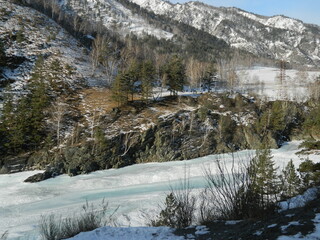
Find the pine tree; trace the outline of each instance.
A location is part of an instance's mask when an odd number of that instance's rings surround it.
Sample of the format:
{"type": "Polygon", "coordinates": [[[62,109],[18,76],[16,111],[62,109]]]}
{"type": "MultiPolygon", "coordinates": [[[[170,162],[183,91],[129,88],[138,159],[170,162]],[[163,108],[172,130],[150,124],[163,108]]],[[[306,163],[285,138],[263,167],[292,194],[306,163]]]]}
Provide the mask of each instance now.
{"type": "Polygon", "coordinates": [[[154,66],[151,61],[147,61],[142,64],[141,73],[141,83],[142,97],[144,100],[148,100],[152,95],[152,89],[155,79],[155,70],[154,66]]]}
{"type": "Polygon", "coordinates": [[[44,64],[44,59],[42,55],[40,55],[37,59],[33,68],[31,76],[31,81],[34,80],[46,79],[45,78],[47,74],[46,71],[44,64]]]}
{"type": "Polygon", "coordinates": [[[163,226],[176,227],[176,213],[178,206],[178,204],[175,198],[173,193],[172,192],[166,196],[165,205],[165,207],[160,213],[157,220],[152,221],[151,224],[154,226],[163,226]]]}
{"type": "Polygon", "coordinates": [[[50,65],[49,77],[47,76],[48,81],[49,79],[50,85],[54,91],[58,91],[59,89],[59,87],[64,89],[66,87],[65,85],[61,86],[61,83],[64,84],[63,73],[63,67],[59,61],[58,59],[54,59],[50,65]]]}
{"type": "Polygon", "coordinates": [[[256,155],[253,159],[250,165],[249,175],[252,182],[252,191],[253,191],[260,196],[259,202],[261,206],[265,206],[266,207],[271,204],[275,201],[279,192],[279,180],[276,172],[277,170],[274,165],[274,161],[272,159],[271,150],[267,148],[256,150],[256,155]]]}
{"type": "Polygon", "coordinates": [[[127,73],[121,73],[119,74],[118,74],[112,86],[112,98],[117,102],[118,106],[125,104],[128,102],[129,91],[130,75],[127,73]]]}
{"type": "Polygon", "coordinates": [[[99,126],[97,126],[94,130],[94,135],[95,143],[97,146],[96,152],[97,150],[98,152],[99,153],[100,153],[106,149],[107,149],[108,144],[106,139],[105,134],[101,127],[99,126]]]}
{"type": "Polygon", "coordinates": [[[298,170],[303,182],[303,186],[306,188],[308,188],[315,185],[320,185],[320,163],[315,163],[309,159],[305,159],[299,166],[298,170]]]}
{"type": "Polygon", "coordinates": [[[128,70],[126,72],[128,75],[128,87],[129,95],[131,95],[131,101],[135,100],[134,99],[134,94],[138,92],[138,82],[140,78],[141,72],[140,74],[141,65],[135,60],[131,62],[131,63],[128,70]]]}
{"type": "Polygon", "coordinates": [[[5,95],[5,98],[3,102],[3,107],[0,120],[0,133],[2,137],[0,139],[0,152],[5,152],[6,148],[8,148],[9,141],[10,135],[10,131],[12,128],[14,124],[14,107],[12,95],[5,95]]]}
{"type": "Polygon", "coordinates": [[[0,67],[5,66],[6,64],[6,55],[4,45],[1,39],[0,40],[0,67]]]}
{"type": "Polygon", "coordinates": [[[292,160],[290,160],[285,168],[282,172],[283,173],[282,180],[282,188],[283,192],[282,194],[284,198],[289,198],[294,196],[298,194],[299,192],[301,181],[298,175],[297,174],[292,160]]]}
{"type": "Polygon", "coordinates": [[[25,41],[24,30],[23,28],[19,30],[16,35],[16,41],[19,43],[21,43],[25,41]]]}
{"type": "Polygon", "coordinates": [[[285,129],[286,125],[286,119],[285,121],[286,115],[286,110],[281,101],[277,101],[273,102],[272,107],[263,113],[259,122],[258,129],[261,131],[270,130],[278,132],[282,132],[285,129]]]}
{"type": "Polygon", "coordinates": [[[31,145],[35,146],[39,144],[42,140],[44,136],[44,120],[46,116],[44,109],[49,106],[50,100],[49,96],[47,91],[48,87],[44,81],[45,80],[37,80],[39,81],[34,81],[30,84],[29,88],[31,93],[27,96],[29,104],[29,111],[28,115],[29,123],[28,130],[29,134],[28,138],[31,145]]]}
{"type": "Polygon", "coordinates": [[[27,150],[31,147],[37,147],[41,142],[45,136],[44,129],[45,109],[48,105],[50,100],[47,93],[47,88],[44,81],[36,80],[30,80],[32,81],[29,85],[29,93],[25,96],[22,97],[14,103],[12,98],[8,98],[5,102],[2,114],[1,121],[2,122],[1,131],[5,137],[4,145],[8,153],[11,152],[17,153],[23,150],[27,150]]]}
{"type": "Polygon", "coordinates": [[[201,80],[202,83],[204,88],[208,90],[208,92],[210,92],[213,86],[214,82],[214,78],[216,74],[217,70],[213,67],[215,66],[210,66],[208,70],[205,73],[201,80]]]}
{"type": "Polygon", "coordinates": [[[178,95],[177,94],[178,91],[182,91],[186,80],[185,66],[184,65],[181,58],[177,56],[174,56],[165,67],[165,72],[164,70],[167,79],[166,80],[167,86],[169,87],[169,91],[174,95],[178,95]]]}

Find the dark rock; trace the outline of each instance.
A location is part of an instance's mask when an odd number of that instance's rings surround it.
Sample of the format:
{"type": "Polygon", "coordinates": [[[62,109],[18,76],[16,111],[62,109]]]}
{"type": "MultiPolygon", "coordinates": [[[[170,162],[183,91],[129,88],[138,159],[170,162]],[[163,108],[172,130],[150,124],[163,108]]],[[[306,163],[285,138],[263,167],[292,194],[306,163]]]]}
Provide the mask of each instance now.
{"type": "Polygon", "coordinates": [[[53,178],[61,174],[61,173],[60,169],[53,167],[48,167],[46,171],[45,172],[36,174],[27,178],[24,182],[29,182],[33,183],[43,181],[48,179],[53,178]]]}
{"type": "Polygon", "coordinates": [[[33,183],[38,182],[51,178],[52,176],[50,172],[45,171],[44,173],[39,173],[29,177],[28,178],[24,180],[24,182],[28,182],[33,183]]]}

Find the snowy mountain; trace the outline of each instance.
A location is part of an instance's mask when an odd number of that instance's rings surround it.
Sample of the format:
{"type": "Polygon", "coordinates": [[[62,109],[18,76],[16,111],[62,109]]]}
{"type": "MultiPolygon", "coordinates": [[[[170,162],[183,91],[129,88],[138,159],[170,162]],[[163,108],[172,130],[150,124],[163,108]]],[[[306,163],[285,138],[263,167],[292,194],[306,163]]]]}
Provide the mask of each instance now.
{"type": "Polygon", "coordinates": [[[31,73],[37,59],[41,56],[44,58],[45,64],[48,69],[54,61],[58,61],[61,66],[65,71],[64,80],[71,86],[75,87],[85,83],[90,85],[97,81],[104,76],[102,72],[97,71],[95,76],[92,76],[92,64],[86,49],[73,37],[57,24],[46,16],[30,8],[20,6],[9,2],[5,0],[0,0],[0,4],[3,10],[0,14],[0,39],[4,44],[7,65],[2,68],[2,74],[0,73],[0,87],[5,87],[10,83],[13,91],[20,91],[25,88],[27,83],[31,76],[31,73]]]}
{"type": "Polygon", "coordinates": [[[320,27],[316,25],[306,24],[301,21],[283,16],[276,16],[268,17],[246,12],[240,9],[234,8],[219,8],[211,6],[198,2],[188,2],[184,4],[174,4],[160,0],[133,0],[131,1],[150,11],[152,11],[156,14],[164,15],[173,19],[190,25],[194,27],[205,31],[219,38],[224,40],[232,46],[238,48],[248,51],[257,55],[279,59],[284,59],[293,63],[300,63],[320,66],[320,53],[319,49],[320,37],[320,27]]]}
{"type": "Polygon", "coordinates": [[[165,31],[151,24],[144,18],[128,8],[123,4],[119,1],[113,0],[80,0],[82,1],[74,0],[63,0],[58,2],[65,10],[74,12],[80,17],[100,24],[119,33],[124,36],[128,34],[132,33],[138,36],[149,35],[155,36],[160,39],[170,39],[174,36],[171,32],[165,31]]]}

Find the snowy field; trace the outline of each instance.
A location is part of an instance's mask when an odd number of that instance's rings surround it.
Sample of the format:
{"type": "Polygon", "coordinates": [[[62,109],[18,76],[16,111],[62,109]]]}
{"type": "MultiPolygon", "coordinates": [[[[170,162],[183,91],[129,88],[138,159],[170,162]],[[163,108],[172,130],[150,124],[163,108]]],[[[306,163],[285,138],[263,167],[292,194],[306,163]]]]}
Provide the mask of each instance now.
{"type": "Polygon", "coordinates": [[[278,68],[262,67],[256,67],[251,69],[236,71],[239,79],[239,84],[237,90],[244,93],[252,92],[265,97],[270,100],[282,99],[286,99],[299,101],[303,101],[307,99],[309,95],[308,85],[316,80],[316,78],[320,76],[320,71],[300,71],[292,69],[285,71],[285,78],[282,83],[279,78],[280,71],[278,68]]]}
{"type": "MultiPolygon", "coordinates": [[[[279,68],[265,67],[253,67],[253,68],[237,70],[236,72],[238,79],[233,88],[228,88],[214,87],[210,90],[213,92],[221,93],[232,90],[249,96],[255,94],[267,100],[290,100],[302,102],[309,98],[310,94],[308,86],[316,80],[320,75],[320,71],[300,71],[292,69],[285,71],[285,78],[283,82],[280,81],[279,76],[280,72],[279,68]]],[[[189,96],[195,97],[202,93],[207,92],[206,90],[200,89],[192,89],[189,87],[185,87],[183,92],[179,92],[178,95],[189,96]]],[[[153,95],[155,99],[171,95],[170,92],[163,88],[154,88],[153,95]]]]}
{"type": "MultiPolygon", "coordinates": [[[[177,187],[186,174],[190,177],[191,186],[198,189],[204,187],[203,169],[211,167],[215,172],[214,159],[223,159],[227,166],[232,163],[232,155],[211,155],[191,160],[161,163],[152,163],[135,165],[119,169],[114,169],[99,171],[86,175],[71,177],[64,175],[38,183],[23,183],[23,180],[40,171],[26,172],[8,175],[0,175],[0,233],[9,230],[9,239],[38,239],[37,225],[41,216],[53,213],[68,216],[81,208],[86,200],[97,205],[104,199],[109,202],[110,210],[120,207],[116,214],[118,226],[146,226],[146,216],[152,217],[159,211],[158,206],[164,199],[171,186],[177,187]]],[[[298,150],[298,145],[302,142],[290,142],[281,148],[272,151],[276,164],[281,168],[285,166],[291,158],[297,166],[301,162],[300,157],[295,154],[298,150]]],[[[236,159],[248,160],[255,152],[250,150],[246,150],[236,153],[236,159]]],[[[320,161],[318,156],[309,156],[312,160],[320,161]]]]}

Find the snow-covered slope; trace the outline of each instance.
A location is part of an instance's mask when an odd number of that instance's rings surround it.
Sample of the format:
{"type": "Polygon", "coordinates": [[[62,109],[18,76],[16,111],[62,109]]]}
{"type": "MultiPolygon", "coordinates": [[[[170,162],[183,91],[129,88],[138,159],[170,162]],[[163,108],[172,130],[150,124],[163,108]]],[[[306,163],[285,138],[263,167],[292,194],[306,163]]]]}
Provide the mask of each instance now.
{"type": "Polygon", "coordinates": [[[62,0],[64,1],[59,1],[61,6],[65,7],[68,10],[74,11],[77,14],[85,19],[98,23],[102,23],[106,28],[112,29],[118,32],[124,36],[128,34],[132,33],[139,36],[147,35],[151,35],[159,38],[168,39],[172,38],[173,34],[156,27],[157,26],[152,25],[145,19],[132,11],[119,2],[115,0],[81,0],[83,1],[75,0],[62,0]]]}
{"type": "Polygon", "coordinates": [[[320,65],[320,53],[319,49],[320,37],[320,27],[315,25],[306,24],[299,20],[293,19],[283,16],[266,17],[246,12],[236,8],[218,8],[197,2],[188,2],[184,4],[172,4],[168,2],[160,0],[131,0],[142,7],[161,15],[165,15],[178,21],[183,22],[197,28],[205,31],[224,40],[236,48],[240,48],[261,56],[268,56],[273,58],[284,59],[294,63],[298,63],[320,65]]]}
{"type": "Polygon", "coordinates": [[[13,66],[9,66],[3,70],[3,80],[0,76],[0,81],[6,80],[12,83],[13,90],[20,91],[24,88],[30,78],[32,69],[38,57],[42,55],[47,65],[49,65],[54,61],[58,61],[63,69],[68,69],[68,73],[65,74],[64,79],[71,86],[76,87],[78,83],[82,83],[95,84],[104,74],[100,71],[96,71],[95,76],[92,76],[92,65],[87,50],[80,45],[81,44],[57,24],[46,16],[30,8],[17,5],[11,3],[6,0],[0,0],[0,4],[1,8],[6,10],[0,13],[0,39],[4,42],[5,52],[9,60],[15,61],[19,58],[19,62],[13,66]],[[17,37],[20,33],[21,38],[18,42],[17,37]]]}

